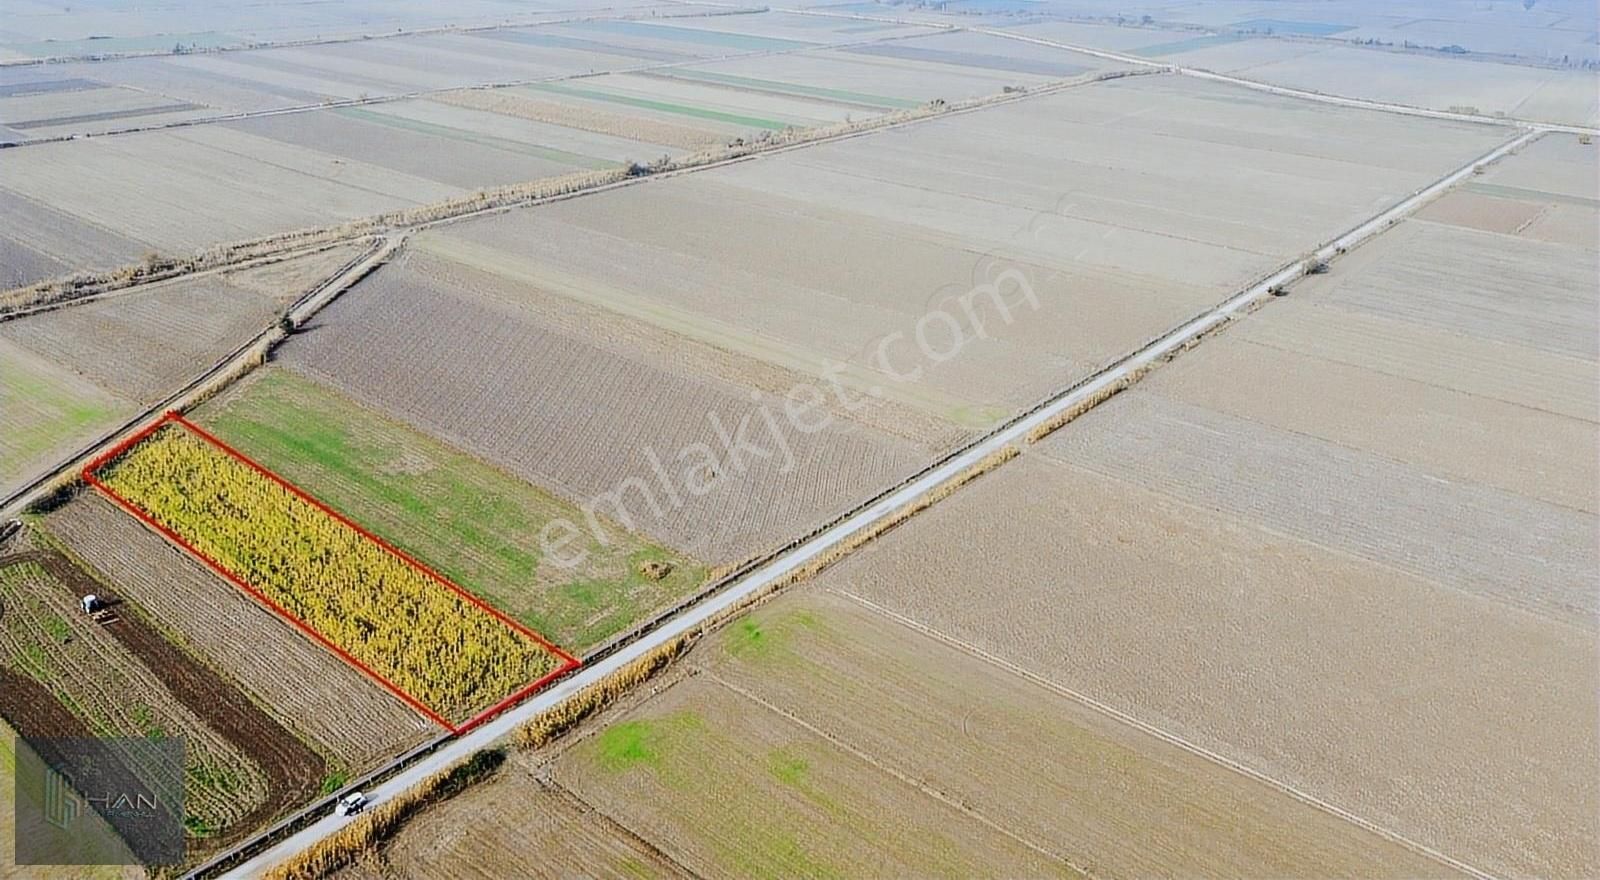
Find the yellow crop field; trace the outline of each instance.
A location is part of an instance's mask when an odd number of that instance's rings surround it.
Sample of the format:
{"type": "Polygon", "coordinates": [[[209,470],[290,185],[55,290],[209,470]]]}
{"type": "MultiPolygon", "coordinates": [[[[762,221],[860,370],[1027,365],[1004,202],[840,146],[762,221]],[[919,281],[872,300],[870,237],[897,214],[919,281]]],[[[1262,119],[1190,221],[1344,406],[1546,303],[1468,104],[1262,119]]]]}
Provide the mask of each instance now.
{"type": "Polygon", "coordinates": [[[509,624],[366,535],[183,425],[168,423],[97,469],[94,481],[125,504],[134,507],[191,549],[322,636],[325,640],[453,725],[559,668],[567,659],[529,634],[509,624]]]}

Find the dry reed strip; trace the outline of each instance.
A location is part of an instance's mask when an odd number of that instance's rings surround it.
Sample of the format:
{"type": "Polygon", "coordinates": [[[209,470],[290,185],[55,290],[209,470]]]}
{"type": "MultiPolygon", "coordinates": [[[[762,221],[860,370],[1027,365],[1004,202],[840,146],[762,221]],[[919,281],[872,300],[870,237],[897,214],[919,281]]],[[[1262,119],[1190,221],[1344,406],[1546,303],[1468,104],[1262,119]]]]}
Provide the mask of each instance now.
{"type": "Polygon", "coordinates": [[[312,880],[329,876],[352,863],[361,855],[395,834],[409,819],[429,806],[449,799],[476,783],[492,776],[505,761],[508,752],[502,747],[492,747],[480,751],[373,809],[289,860],[264,873],[265,880],[312,880]]]}

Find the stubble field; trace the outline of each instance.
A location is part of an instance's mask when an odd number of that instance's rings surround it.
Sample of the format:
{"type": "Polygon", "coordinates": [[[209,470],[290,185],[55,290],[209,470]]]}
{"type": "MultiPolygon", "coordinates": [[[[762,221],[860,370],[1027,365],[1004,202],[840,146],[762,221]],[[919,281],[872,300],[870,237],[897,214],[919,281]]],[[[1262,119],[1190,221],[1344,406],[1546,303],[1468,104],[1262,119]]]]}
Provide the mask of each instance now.
{"type": "Polygon", "coordinates": [[[548,322],[539,311],[540,292],[490,276],[459,287],[431,274],[437,263],[414,255],[392,264],[342,296],[283,349],[283,362],[395,418],[686,555],[716,567],[757,552],[854,502],[862,486],[886,485],[914,470],[922,454],[910,444],[841,417],[817,434],[789,428],[782,398],[677,364],[671,354],[630,347],[626,337],[611,337],[616,320],[570,326],[548,322]]]}
{"type": "Polygon", "coordinates": [[[1174,78],[1140,77],[1099,84],[924,124],[441,230],[417,242],[428,253],[656,324],[698,341],[815,376],[832,360],[847,363],[840,380],[965,430],[979,428],[1127,351],[1493,146],[1508,134],[1492,127],[1424,124],[1380,114],[1338,111],[1174,78]],[[986,284],[1003,286],[1011,321],[994,305],[986,284]],[[961,299],[975,304],[989,338],[979,338],[961,299]],[[954,316],[921,325],[927,347],[919,350],[917,330],[932,311],[954,316]]]}
{"type": "Polygon", "coordinates": [[[1067,694],[922,633],[841,594],[805,590],[739,619],[683,660],[684,672],[606,718],[557,754],[517,756],[498,779],[415,822],[381,852],[381,864],[405,874],[460,867],[478,857],[477,870],[555,875],[534,853],[506,845],[517,833],[475,820],[477,807],[516,803],[570,804],[593,817],[589,827],[607,829],[608,852],[637,852],[636,838],[667,860],[659,875],[740,876],[850,876],[868,873],[980,876],[1216,876],[1324,874],[1367,876],[1449,876],[1443,867],[1252,780],[1087,708],[1067,694]]]}

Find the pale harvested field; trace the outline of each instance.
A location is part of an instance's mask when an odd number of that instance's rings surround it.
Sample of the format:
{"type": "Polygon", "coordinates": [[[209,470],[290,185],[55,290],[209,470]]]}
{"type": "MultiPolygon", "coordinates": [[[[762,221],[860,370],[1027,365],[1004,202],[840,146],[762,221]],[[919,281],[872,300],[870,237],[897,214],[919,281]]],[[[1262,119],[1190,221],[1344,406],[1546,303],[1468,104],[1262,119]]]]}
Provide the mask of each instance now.
{"type": "MultiPolygon", "coordinates": [[[[460,189],[215,126],[20,148],[7,156],[9,184],[20,194],[47,204],[79,221],[117,230],[169,253],[190,253],[216,242],[248,238],[306,226],[325,225],[460,194],[460,189]]],[[[104,252],[93,246],[57,256],[74,267],[101,266],[127,261],[120,251],[104,252]]]]}
{"type": "MultiPolygon", "coordinates": [[[[622,116],[623,125],[617,128],[618,134],[588,130],[572,120],[586,118],[581,116],[566,121],[559,115],[549,121],[524,117],[518,113],[458,106],[443,97],[470,93],[443,93],[436,99],[395,102],[374,108],[380,115],[426,126],[442,126],[461,130],[467,139],[482,138],[492,142],[511,141],[536,149],[545,149],[578,155],[593,160],[619,163],[642,156],[658,156],[664,153],[677,154],[681,151],[644,138],[628,135],[625,122],[637,120],[633,117],[622,116]]],[[[474,90],[473,95],[508,95],[505,90],[474,90]]]]}
{"type": "Polygon", "coordinates": [[[81,268],[87,255],[95,263],[120,264],[136,261],[149,249],[150,245],[80,218],[0,186],[0,212],[9,220],[0,236],[0,283],[7,288],[22,286],[81,268]]]}
{"type": "MultiPolygon", "coordinates": [[[[1450,460],[1460,472],[1480,463],[1446,446],[1464,423],[1478,434],[1506,433],[1488,442],[1520,450],[1527,444],[1547,461],[1560,454],[1538,441],[1513,436],[1507,428],[1480,420],[1494,409],[1466,406],[1465,411],[1430,413],[1425,426],[1436,439],[1424,447],[1390,424],[1366,431],[1359,441],[1382,452],[1372,452],[1177,400],[1153,390],[1138,390],[1118,400],[1081,427],[1053,439],[1048,453],[1075,465],[1162,492],[1204,509],[1215,510],[1455,589],[1522,607],[1565,621],[1580,622],[1597,613],[1594,572],[1600,569],[1592,484],[1575,509],[1502,489],[1483,478],[1448,480],[1393,455],[1450,460]]],[[[1331,405],[1329,411],[1296,426],[1342,438],[1363,430],[1329,425],[1369,409],[1343,410],[1331,405]]],[[[1588,436],[1588,441],[1567,452],[1575,457],[1595,448],[1592,422],[1562,431],[1565,438],[1588,436]]],[[[1290,422],[1298,413],[1274,413],[1273,419],[1290,422]]],[[[1500,482],[1510,478],[1508,464],[1499,470],[1500,482]]],[[[1177,381],[1169,376],[1151,389],[1177,381]]],[[[1583,463],[1562,468],[1582,472],[1583,463]]]]}
{"type": "Polygon", "coordinates": [[[1358,256],[1350,270],[1327,279],[1328,290],[1318,300],[1349,310],[1451,329],[1461,334],[1590,361],[1600,355],[1600,334],[1593,321],[1597,298],[1595,279],[1600,272],[1600,251],[1589,248],[1544,243],[1472,230],[1413,222],[1393,230],[1358,256]]]}
{"type": "MultiPolygon", "coordinates": [[[[1333,358],[1284,345],[1281,337],[1274,338],[1275,311],[1258,315],[1253,321],[1264,325],[1256,334],[1239,334],[1252,343],[1205,346],[1186,357],[1183,367],[1149,378],[1148,389],[1170,399],[1255,423],[1329,441],[1349,449],[1394,459],[1451,484],[1478,483],[1515,495],[1590,514],[1600,513],[1600,431],[1592,408],[1586,416],[1575,417],[1530,406],[1528,399],[1494,399],[1371,368],[1366,354],[1395,344],[1395,336],[1357,340],[1343,334],[1326,347],[1336,349],[1333,358]]],[[[1498,357],[1484,365],[1493,371],[1508,371],[1513,364],[1498,357]]],[[[1586,374],[1592,399],[1595,369],[1592,361],[1586,374]]],[[[1318,329],[1337,318],[1323,313],[1318,329]]],[[[1191,422],[1187,414],[1169,416],[1180,423],[1191,422]]],[[[1577,531],[1561,531],[1562,536],[1577,537],[1577,531]]],[[[1439,500],[1441,514],[1450,502],[1439,500]]],[[[1167,416],[1145,416],[1143,420],[1163,419],[1167,416]]]]}
{"type": "Polygon", "coordinates": [[[306,255],[242,269],[228,270],[221,275],[233,287],[252,292],[268,298],[280,306],[287,306],[361,256],[369,248],[365,241],[328,247],[306,255]]]}
{"type": "Polygon", "coordinates": [[[438,728],[381,687],[193,559],[102,498],[91,493],[46,516],[43,525],[75,555],[167,627],[167,635],[231,679],[282,724],[304,736],[311,745],[351,771],[367,768],[436,732],[438,728]]]}
{"type": "Polygon", "coordinates": [[[761,411],[787,426],[781,399],[680,366],[674,359],[609,341],[605,324],[574,330],[550,326],[518,302],[518,289],[480,291],[431,279],[408,260],[388,267],[342,296],[282,350],[282,360],[357,399],[581,505],[595,499],[601,515],[711,564],[742,558],[798,532],[915,469],[927,452],[861,425],[843,422],[808,435],[783,426],[775,436],[761,411]],[[731,455],[721,443],[714,418],[733,435],[741,432],[759,451],[731,455]],[[626,517],[600,495],[623,489],[626,517]],[[649,462],[653,454],[663,467],[665,484],[649,462]]]}
{"type": "Polygon", "coordinates": [[[749,714],[779,713],[817,730],[881,768],[959,803],[967,811],[1069,862],[1103,876],[1425,876],[1449,873],[1398,846],[1268,787],[1106,716],[1058,692],[952,647],[834,593],[806,591],[729,625],[699,656],[706,674],[746,694],[749,714]]]}
{"type": "Polygon", "coordinates": [[[876,766],[863,757],[701,675],[677,685],[563,754],[555,769],[556,779],[593,807],[651,843],[691,873],[701,876],[852,876],[1071,877],[1076,873],[1060,862],[876,766]]]}
{"type": "Polygon", "coordinates": [[[597,159],[511,141],[499,141],[469,131],[422,123],[362,108],[350,108],[273,117],[264,117],[226,124],[231,129],[336,157],[345,162],[359,162],[441,184],[468,189],[509,184],[609,164],[597,159]]]}
{"type": "Polygon", "coordinates": [[[1469,107],[1486,114],[1499,114],[1542,121],[1592,125],[1600,116],[1600,72],[1544,68],[1304,43],[1289,44],[1265,40],[1250,40],[1176,54],[1164,58],[1176,63],[1233,74],[1271,84],[1326,93],[1438,109],[1469,107]],[[1299,51],[1286,53],[1285,45],[1298,47],[1299,51]]]}
{"type": "Polygon", "coordinates": [[[428,102],[484,111],[503,117],[563,127],[616,139],[644,141],[668,145],[664,152],[701,150],[723,145],[728,139],[722,133],[679,123],[641,117],[568,102],[548,100],[504,89],[491,91],[477,90],[444,93],[435,96],[428,102]]]}
{"type": "MultiPolygon", "coordinates": [[[[417,241],[420,248],[510,279],[639,318],[715,346],[817,376],[829,359],[849,363],[845,380],[965,429],[981,427],[1148,340],[1493,146],[1506,133],[1475,126],[1423,124],[1391,115],[1335,110],[1174,78],[1145,77],[1089,86],[1032,100],[453,227],[417,241]],[[947,309],[969,341],[957,356],[936,360],[916,350],[917,323],[935,309],[947,309]],[[957,298],[1007,276],[1012,307],[1027,313],[1009,324],[978,295],[989,339],[978,339],[957,298]],[[1014,279],[1020,275],[1036,293],[1040,307],[1028,308],[1014,279]]],[[[931,350],[948,354],[955,341],[947,321],[926,325],[931,350]]]]}
{"type": "Polygon", "coordinates": [[[21,132],[28,138],[45,137],[72,132],[95,132],[134,127],[151,121],[165,122],[217,114],[216,109],[172,99],[163,95],[125,87],[108,87],[93,89],[56,91],[0,97],[0,124],[21,132]]]}
{"type": "Polygon", "coordinates": [[[94,301],[0,323],[0,339],[88,380],[124,401],[151,404],[177,390],[273,323],[283,308],[357,256],[366,245],[345,245],[274,263],[140,288],[94,301]]]}
{"type": "Polygon", "coordinates": [[[1529,190],[1528,197],[1593,205],[1600,201],[1600,146],[1582,143],[1575,135],[1549,134],[1519,151],[1515,160],[1497,164],[1475,182],[1495,186],[1529,190]]]}
{"type": "Polygon", "coordinates": [[[381,859],[387,870],[404,877],[443,877],[490,880],[511,876],[526,878],[667,878],[691,876],[649,845],[558,786],[515,763],[501,771],[502,776],[490,783],[480,784],[448,802],[430,809],[423,820],[412,822],[383,849],[381,859]]]}
{"type": "MultiPolygon", "coordinates": [[[[1600,761],[1595,733],[1600,689],[1593,628],[1518,609],[1284,534],[1280,520],[1261,524],[1083,469],[1073,447],[1053,439],[1045,456],[1023,458],[984,478],[821,575],[815,587],[858,595],[1370,821],[1494,874],[1582,877],[1600,871],[1600,785],[1587,769],[1600,761]]],[[[1240,496],[1287,484],[1304,487],[1297,504],[1310,509],[1330,507],[1324,474],[1263,472],[1258,454],[1227,463],[1240,496]]],[[[1090,431],[1120,438],[1123,457],[1147,455],[1147,446],[1127,443],[1133,431],[1154,428],[1113,412],[1126,394],[1067,427],[1058,438],[1090,431]]],[[[1195,446],[1206,430],[1190,424],[1161,427],[1165,443],[1195,446]]],[[[1230,444],[1218,437],[1209,452],[1220,457],[1230,444]]]]}
{"type": "Polygon", "coordinates": [[[10,491],[65,454],[87,442],[136,410],[132,401],[120,397],[77,374],[10,341],[8,331],[20,323],[16,321],[0,324],[0,413],[4,413],[4,430],[0,432],[0,492],[10,491]]]}

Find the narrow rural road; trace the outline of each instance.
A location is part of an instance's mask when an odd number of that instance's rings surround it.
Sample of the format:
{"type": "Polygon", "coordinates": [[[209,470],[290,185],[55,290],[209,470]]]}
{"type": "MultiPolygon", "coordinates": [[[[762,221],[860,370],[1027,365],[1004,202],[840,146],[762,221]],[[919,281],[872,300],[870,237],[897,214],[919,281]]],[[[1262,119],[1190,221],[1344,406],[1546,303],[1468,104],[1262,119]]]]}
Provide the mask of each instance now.
{"type": "MultiPolygon", "coordinates": [[[[1170,71],[1179,75],[1236,85],[1260,91],[1321,103],[1434,119],[1523,127],[1541,131],[1600,135],[1600,128],[1506,117],[1450,112],[1396,103],[1348,97],[1282,86],[1209,70],[1157,61],[1134,55],[1031,36],[997,28],[958,25],[872,14],[835,12],[824,9],[781,7],[773,6],[770,10],[788,14],[858,20],[948,30],[964,30],[993,37],[1055,48],[1142,68],[1170,71]]],[[[711,0],[670,0],[676,3],[727,9],[739,8],[735,4],[715,2],[711,0]]]]}
{"type": "MultiPolygon", "coordinates": [[[[1145,370],[1180,352],[1186,345],[1226,323],[1306,273],[1315,262],[1332,262],[1345,252],[1383,232],[1483,166],[1497,160],[1541,135],[1537,132],[1524,132],[1408,197],[1321,247],[1314,254],[1288,265],[1174,329],[1096,375],[1057,394],[953,454],[912,481],[884,495],[801,544],[591,666],[584,667],[525,702],[442,747],[365,793],[376,803],[386,801],[472,754],[515,732],[522,725],[670,641],[693,632],[858,536],[1008,446],[1025,447],[1029,434],[1064,413],[1095,400],[1105,392],[1142,374],[1145,370]]],[[[330,835],[351,820],[330,814],[227,872],[229,877],[254,877],[330,835]]],[[[1485,875],[1440,853],[1428,851],[1423,854],[1481,879],[1485,875]]]]}
{"type": "MultiPolygon", "coordinates": [[[[57,480],[67,474],[74,474],[100,450],[119,438],[132,433],[149,421],[174,408],[182,408],[199,394],[210,390],[212,382],[223,381],[242,362],[271,347],[282,335],[276,320],[177,391],[146,408],[77,451],[0,500],[0,523],[16,516],[54,491],[57,480]]],[[[405,234],[397,232],[380,236],[372,249],[314,287],[288,308],[284,313],[296,327],[302,324],[330,301],[390,258],[404,242],[405,234]]],[[[184,279],[238,267],[228,266],[180,277],[184,279]]],[[[167,279],[155,284],[164,286],[181,279],[167,279]]],[[[114,293],[119,297],[133,292],[132,288],[114,293]]],[[[62,307],[75,307],[76,302],[62,307]]]]}

